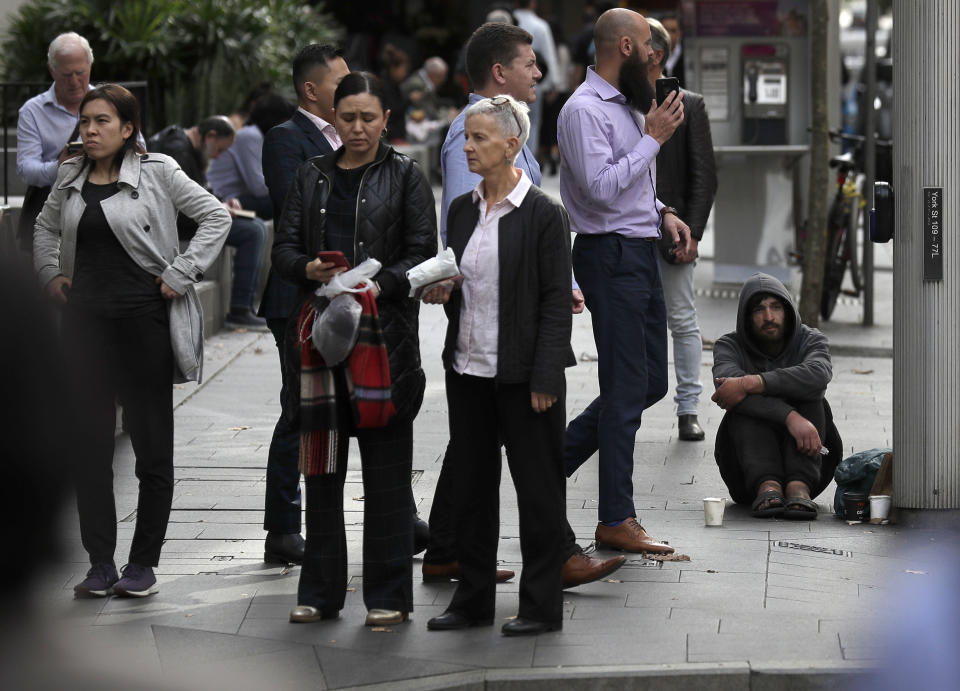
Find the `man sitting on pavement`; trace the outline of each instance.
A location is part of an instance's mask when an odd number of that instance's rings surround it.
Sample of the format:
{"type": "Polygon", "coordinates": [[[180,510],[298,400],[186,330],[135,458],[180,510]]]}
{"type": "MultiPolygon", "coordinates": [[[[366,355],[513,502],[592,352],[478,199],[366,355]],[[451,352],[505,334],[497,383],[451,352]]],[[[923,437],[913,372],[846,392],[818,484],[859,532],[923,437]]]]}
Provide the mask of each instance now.
{"type": "Polygon", "coordinates": [[[262,152],[264,137],[269,130],[289,119],[296,108],[279,93],[268,92],[261,95],[252,103],[246,124],[237,130],[233,145],[209,165],[207,177],[215,195],[222,199],[237,199],[243,208],[255,212],[258,218],[266,221],[273,219],[273,208],[268,188],[264,179],[262,164],[262,152]]]}
{"type": "Polygon", "coordinates": [[[736,330],[721,337],[715,344],[713,372],[717,389],[711,399],[726,412],[717,435],[715,455],[722,476],[736,503],[751,503],[754,517],[779,516],[802,520],[817,519],[817,505],[811,500],[825,488],[843,448],[824,395],[833,372],[827,339],[820,331],[803,324],[793,298],[780,280],[759,272],[746,281],[740,293],[736,330]],[[830,455],[821,455],[825,438],[830,455]]]}
{"type": "MultiPolygon", "coordinates": [[[[267,234],[266,226],[261,220],[236,215],[243,207],[235,197],[224,200],[224,205],[234,218],[226,244],[235,248],[233,279],[229,312],[226,318],[227,325],[236,328],[266,329],[265,319],[256,316],[253,308],[267,234]]],[[[234,144],[235,128],[226,116],[210,116],[191,128],[185,129],[173,123],[150,138],[149,149],[172,156],[188,176],[203,187],[209,189],[206,173],[209,161],[216,159],[234,144]]],[[[195,221],[180,214],[177,223],[180,240],[188,240],[196,231],[197,225],[195,221]]]]}

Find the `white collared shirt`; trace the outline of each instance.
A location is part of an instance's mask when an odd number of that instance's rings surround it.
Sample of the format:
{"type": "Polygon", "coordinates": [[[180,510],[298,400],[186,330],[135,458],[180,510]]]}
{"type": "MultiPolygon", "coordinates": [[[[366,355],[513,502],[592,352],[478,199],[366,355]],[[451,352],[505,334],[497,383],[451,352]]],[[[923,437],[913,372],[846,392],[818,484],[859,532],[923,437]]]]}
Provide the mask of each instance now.
{"type": "Polygon", "coordinates": [[[326,121],[322,118],[306,110],[302,107],[298,107],[298,111],[307,117],[310,121],[314,123],[324,136],[335,151],[343,144],[333,125],[326,121]]]}
{"type": "Polygon", "coordinates": [[[473,202],[479,205],[478,222],[464,250],[460,263],[460,270],[464,276],[459,330],[456,349],[453,359],[453,368],[457,373],[489,378],[495,377],[497,369],[499,322],[499,220],[521,205],[532,184],[526,173],[521,170],[521,176],[514,188],[505,198],[488,209],[484,196],[484,182],[479,182],[472,194],[473,202]]]}

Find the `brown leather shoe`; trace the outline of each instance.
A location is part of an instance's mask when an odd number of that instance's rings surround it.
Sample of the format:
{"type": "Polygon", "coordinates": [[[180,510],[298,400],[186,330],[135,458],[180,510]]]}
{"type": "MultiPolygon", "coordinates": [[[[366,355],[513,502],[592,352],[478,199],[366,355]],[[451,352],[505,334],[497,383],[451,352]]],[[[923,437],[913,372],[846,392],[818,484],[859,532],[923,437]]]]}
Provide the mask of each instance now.
{"type": "Polygon", "coordinates": [[[626,556],[618,556],[604,560],[593,558],[581,552],[576,552],[563,565],[561,573],[562,579],[562,587],[566,589],[578,586],[598,580],[614,572],[626,562],[626,556]]]}
{"type": "Polygon", "coordinates": [[[595,538],[598,548],[605,547],[635,553],[671,554],[675,549],[666,544],[657,542],[650,538],[634,517],[626,519],[616,527],[612,527],[599,523],[596,529],[595,538]]]}
{"type": "MultiPolygon", "coordinates": [[[[427,583],[436,582],[447,582],[451,580],[458,580],[462,574],[461,567],[457,561],[441,564],[423,563],[422,568],[423,581],[427,583]]],[[[496,583],[502,583],[508,581],[514,577],[515,571],[504,569],[496,569],[496,583]]]]}

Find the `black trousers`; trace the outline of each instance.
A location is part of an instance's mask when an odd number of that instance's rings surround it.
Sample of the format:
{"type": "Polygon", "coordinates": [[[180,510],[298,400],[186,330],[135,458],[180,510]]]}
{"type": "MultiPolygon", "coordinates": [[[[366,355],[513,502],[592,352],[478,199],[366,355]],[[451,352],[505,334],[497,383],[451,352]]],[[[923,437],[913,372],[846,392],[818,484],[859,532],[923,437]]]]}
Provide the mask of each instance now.
{"type": "MultiPolygon", "coordinates": [[[[412,580],[413,516],[411,477],[413,446],[413,421],[395,421],[383,428],[355,431],[360,451],[364,492],[363,550],[363,600],[368,609],[377,608],[413,612],[412,580]]],[[[336,474],[306,477],[306,543],[298,590],[298,604],[313,606],[325,612],[337,611],[343,608],[347,584],[347,552],[343,507],[343,489],[346,475],[348,436],[344,434],[338,437],[340,461],[336,474]]]]}
{"type": "Polygon", "coordinates": [[[281,389],[280,394],[281,414],[276,424],[270,445],[267,460],[264,523],[264,530],[285,534],[301,533],[301,497],[299,463],[299,429],[290,423],[289,406],[298,404],[289,400],[289,393],[284,374],[285,362],[284,334],[287,322],[287,318],[267,319],[267,325],[274,337],[281,365],[281,389]]]}
{"type": "Polygon", "coordinates": [[[120,398],[136,458],[135,472],[139,482],[136,525],[128,562],[153,567],[158,564],[171,508],[173,492],[173,358],[166,305],[157,309],[138,317],[114,319],[97,317],[69,309],[65,310],[62,327],[65,358],[84,398],[73,401],[77,433],[75,478],[82,543],[92,563],[113,563],[116,545],[117,521],[113,487],[113,462],[116,419],[115,399],[120,398]]]}
{"type": "MultiPolygon", "coordinates": [[[[457,560],[456,543],[456,526],[458,511],[454,483],[454,469],[456,464],[450,460],[451,448],[449,443],[443,458],[429,516],[430,537],[428,546],[423,558],[423,563],[444,564],[457,560]]],[[[562,550],[564,562],[575,554],[583,551],[577,543],[575,534],[564,516],[564,540],[562,550]]],[[[500,501],[498,495],[494,501],[500,501]]]]}
{"type": "MultiPolygon", "coordinates": [[[[755,492],[764,481],[774,480],[783,485],[792,481],[802,481],[812,490],[820,484],[821,460],[820,454],[814,457],[801,454],[797,449],[795,440],[785,426],[731,411],[729,415],[729,430],[743,471],[746,487],[755,492]]],[[[826,427],[823,400],[819,399],[815,401],[791,402],[795,410],[813,424],[824,443],[826,427]]]]}
{"type": "Polygon", "coordinates": [[[563,443],[565,420],[565,404],[563,396],[543,414],[532,410],[529,384],[497,385],[494,380],[447,372],[446,378],[456,502],[459,506],[456,532],[457,551],[463,574],[448,609],[478,620],[493,618],[495,606],[495,576],[499,523],[498,496],[501,471],[500,443],[504,444],[517,495],[523,568],[520,581],[518,617],[558,624],[562,619],[561,569],[563,561],[564,526],[564,494],[563,443]]]}

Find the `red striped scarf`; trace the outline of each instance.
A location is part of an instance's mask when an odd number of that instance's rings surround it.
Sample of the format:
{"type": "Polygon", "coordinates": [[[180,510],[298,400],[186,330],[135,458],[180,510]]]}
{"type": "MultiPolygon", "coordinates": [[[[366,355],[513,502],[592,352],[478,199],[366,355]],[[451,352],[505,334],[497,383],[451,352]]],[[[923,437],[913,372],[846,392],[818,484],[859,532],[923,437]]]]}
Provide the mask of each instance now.
{"type": "Polygon", "coordinates": [[[380,326],[378,312],[374,297],[368,291],[352,295],[362,306],[358,339],[346,363],[331,368],[326,365],[310,339],[313,322],[329,304],[329,300],[308,300],[301,310],[298,320],[298,330],[301,361],[301,380],[300,413],[301,427],[299,463],[301,472],[306,476],[335,473],[340,462],[338,437],[355,429],[384,427],[396,413],[391,397],[391,383],[388,355],[380,326]],[[351,420],[338,420],[337,373],[342,373],[340,396],[348,396],[351,420]]]}

